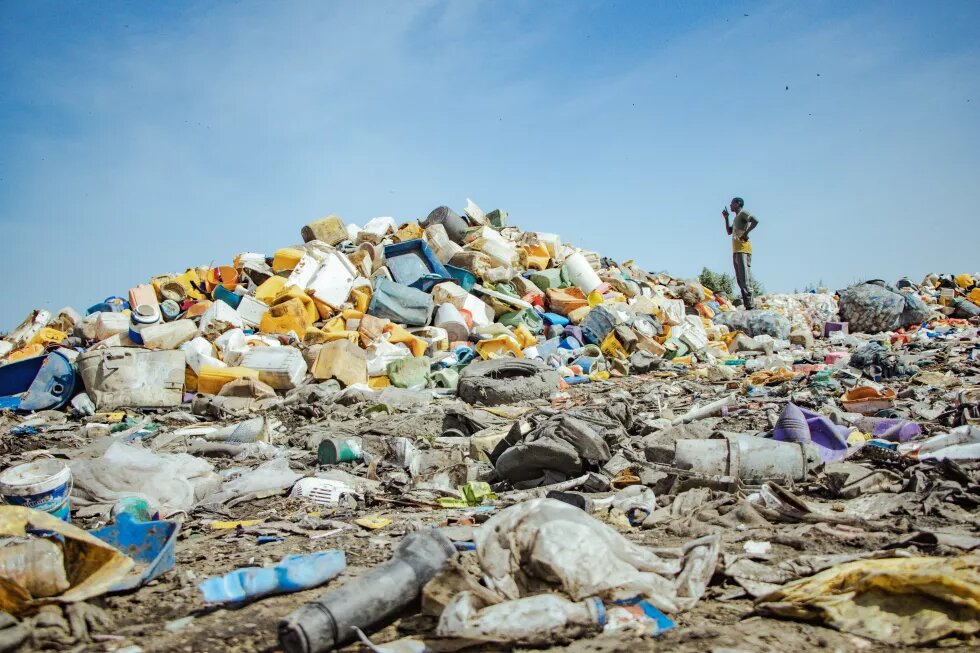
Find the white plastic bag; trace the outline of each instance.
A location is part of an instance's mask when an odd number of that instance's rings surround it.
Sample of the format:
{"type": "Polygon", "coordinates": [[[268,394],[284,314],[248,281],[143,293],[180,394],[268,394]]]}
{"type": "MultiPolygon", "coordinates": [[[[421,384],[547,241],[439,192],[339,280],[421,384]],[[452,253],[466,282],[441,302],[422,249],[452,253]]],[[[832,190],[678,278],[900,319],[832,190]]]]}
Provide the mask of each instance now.
{"type": "Polygon", "coordinates": [[[285,458],[277,458],[259,465],[258,467],[224,483],[218,491],[205,498],[203,504],[218,504],[225,503],[233,499],[257,492],[281,490],[291,488],[303,475],[289,469],[289,460],[285,458]]]}
{"type": "Polygon", "coordinates": [[[673,558],[662,558],[649,549],[633,544],[609,526],[570,505],[552,499],[535,499],[505,509],[486,522],[475,534],[478,557],[488,587],[510,600],[548,590],[559,590],[577,602],[595,596],[607,601],[627,600],[642,596],[664,612],[675,612],[693,607],[702,595],[714,570],[719,548],[719,537],[714,535],[690,542],[684,548],[671,551],[673,558]]]}
{"type": "Polygon", "coordinates": [[[188,512],[197,504],[197,498],[217,485],[218,479],[210,463],[200,458],[187,454],[160,454],[136,445],[116,442],[109,446],[101,458],[72,460],[69,464],[73,477],[72,500],[80,505],[113,504],[125,497],[133,496],[142,497],[165,517],[180,512],[188,512]]]}

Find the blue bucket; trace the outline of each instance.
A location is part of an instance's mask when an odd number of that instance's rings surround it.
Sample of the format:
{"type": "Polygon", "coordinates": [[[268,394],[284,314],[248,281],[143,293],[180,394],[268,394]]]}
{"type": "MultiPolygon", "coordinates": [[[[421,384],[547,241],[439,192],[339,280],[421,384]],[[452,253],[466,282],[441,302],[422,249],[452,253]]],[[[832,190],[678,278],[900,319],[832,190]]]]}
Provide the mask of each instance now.
{"type": "Polygon", "coordinates": [[[48,513],[66,522],[70,522],[70,506],[71,472],[67,465],[56,459],[43,459],[15,466],[4,471],[0,476],[0,495],[5,504],[23,506],[48,513]]]}

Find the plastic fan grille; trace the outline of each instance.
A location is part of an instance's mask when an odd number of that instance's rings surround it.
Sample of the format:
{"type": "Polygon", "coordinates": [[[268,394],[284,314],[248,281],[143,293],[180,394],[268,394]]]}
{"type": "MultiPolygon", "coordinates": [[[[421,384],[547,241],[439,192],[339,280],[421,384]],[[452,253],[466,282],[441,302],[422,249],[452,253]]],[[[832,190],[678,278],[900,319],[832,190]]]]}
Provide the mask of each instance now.
{"type": "Polygon", "coordinates": [[[303,498],[322,505],[336,505],[344,493],[348,494],[352,492],[351,488],[342,482],[315,478],[305,478],[296,482],[290,496],[303,498]]]}

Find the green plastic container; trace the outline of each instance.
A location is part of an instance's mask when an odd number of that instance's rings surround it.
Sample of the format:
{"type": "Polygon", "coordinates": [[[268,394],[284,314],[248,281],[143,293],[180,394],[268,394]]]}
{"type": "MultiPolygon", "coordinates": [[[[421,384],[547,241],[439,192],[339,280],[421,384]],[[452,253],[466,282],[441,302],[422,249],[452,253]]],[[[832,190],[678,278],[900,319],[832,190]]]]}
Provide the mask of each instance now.
{"type": "Polygon", "coordinates": [[[363,451],[361,438],[357,437],[352,437],[348,438],[334,438],[324,439],[320,444],[318,448],[318,459],[321,464],[336,464],[344,462],[353,462],[361,460],[363,451]]]}

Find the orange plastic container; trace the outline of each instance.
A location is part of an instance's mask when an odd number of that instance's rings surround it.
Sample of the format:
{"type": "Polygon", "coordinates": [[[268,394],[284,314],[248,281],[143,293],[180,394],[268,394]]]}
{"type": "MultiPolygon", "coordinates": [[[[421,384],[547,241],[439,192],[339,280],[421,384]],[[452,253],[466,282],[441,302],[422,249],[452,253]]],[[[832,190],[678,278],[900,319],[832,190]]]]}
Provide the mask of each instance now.
{"type": "Polygon", "coordinates": [[[134,310],[137,306],[144,305],[158,306],[159,302],[157,292],[154,286],[149,284],[141,284],[129,290],[129,303],[134,310]]]}
{"type": "Polygon", "coordinates": [[[237,286],[239,282],[239,273],[234,267],[228,266],[219,266],[208,269],[205,280],[205,284],[208,292],[213,292],[218,285],[223,286],[226,290],[233,291],[237,286]]]}

